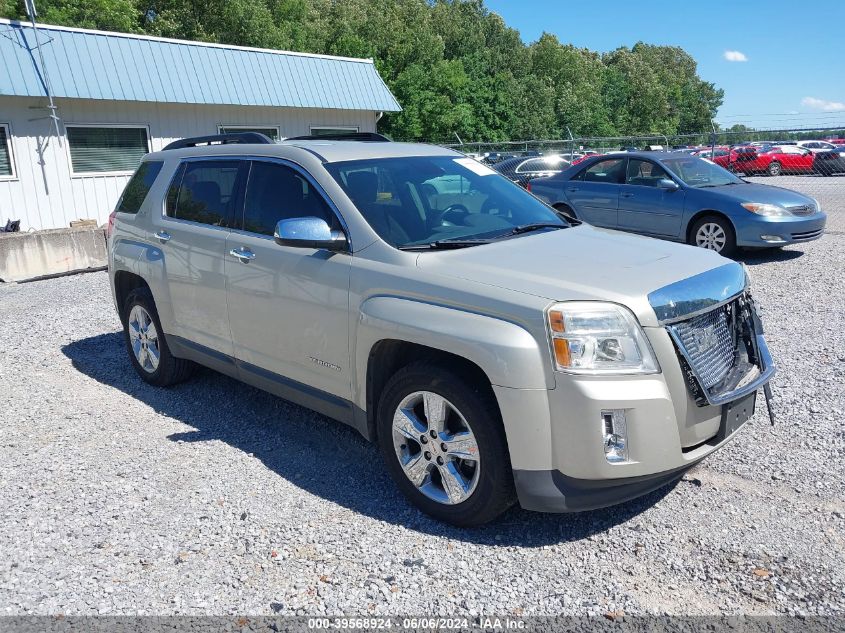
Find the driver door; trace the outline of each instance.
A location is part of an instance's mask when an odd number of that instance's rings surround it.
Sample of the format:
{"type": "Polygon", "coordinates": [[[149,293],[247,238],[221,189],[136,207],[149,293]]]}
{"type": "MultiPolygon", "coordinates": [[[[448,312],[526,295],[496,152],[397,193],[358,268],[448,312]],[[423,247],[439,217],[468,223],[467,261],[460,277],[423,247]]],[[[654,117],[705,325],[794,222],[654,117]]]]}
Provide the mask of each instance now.
{"type": "Polygon", "coordinates": [[[273,238],[275,227],[279,220],[298,217],[315,216],[326,220],[332,228],[340,228],[339,220],[312,178],[291,164],[275,160],[256,160],[250,162],[242,210],[226,243],[226,265],[228,311],[235,356],[246,379],[260,382],[268,390],[337,418],[336,408],[351,400],[348,330],[350,255],[316,249],[281,246],[273,238]]]}

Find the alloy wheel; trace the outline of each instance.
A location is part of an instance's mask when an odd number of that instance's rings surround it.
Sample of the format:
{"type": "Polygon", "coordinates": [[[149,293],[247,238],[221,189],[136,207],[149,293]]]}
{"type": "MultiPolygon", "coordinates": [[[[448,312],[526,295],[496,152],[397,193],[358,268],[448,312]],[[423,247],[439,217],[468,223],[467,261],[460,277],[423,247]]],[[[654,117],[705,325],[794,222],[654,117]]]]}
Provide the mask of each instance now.
{"type": "Polygon", "coordinates": [[[160,360],[160,349],[157,329],[149,312],[140,305],[134,305],[130,312],[128,320],[128,327],[131,346],[137,362],[144,371],[151,374],[157,370],[160,360]]]}
{"type": "Polygon", "coordinates": [[[708,222],[701,225],[695,235],[695,242],[697,246],[718,252],[723,250],[727,242],[727,236],[724,230],[718,223],[708,222]]]}
{"type": "Polygon", "coordinates": [[[418,391],[410,394],[401,401],[394,414],[392,426],[393,443],[398,460],[406,477],[426,497],[444,505],[453,505],[463,502],[471,496],[478,484],[481,464],[478,446],[474,435],[464,416],[447,400],[438,394],[428,391],[418,391]]]}

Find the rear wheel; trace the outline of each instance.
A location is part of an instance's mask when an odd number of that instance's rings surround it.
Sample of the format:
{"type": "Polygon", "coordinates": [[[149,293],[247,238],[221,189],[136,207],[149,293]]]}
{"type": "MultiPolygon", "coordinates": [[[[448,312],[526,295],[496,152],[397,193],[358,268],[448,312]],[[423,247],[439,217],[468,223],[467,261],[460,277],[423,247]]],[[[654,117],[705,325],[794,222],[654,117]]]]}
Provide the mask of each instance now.
{"type": "Polygon", "coordinates": [[[772,161],[769,165],[767,171],[770,176],[779,176],[782,172],[782,166],[780,162],[776,161],[772,161]]]}
{"type": "Polygon", "coordinates": [[[697,221],[690,232],[690,244],[711,250],[725,256],[733,256],[737,250],[735,233],[733,228],[727,220],[718,216],[705,216],[697,221]]]}
{"type": "Polygon", "coordinates": [[[410,502],[426,513],[442,521],[464,527],[483,524],[495,518],[513,504],[515,498],[512,471],[498,407],[489,391],[467,382],[460,375],[441,365],[421,362],[409,365],[395,374],[385,387],[377,410],[378,443],[389,472],[397,485],[410,502]]]}
{"type": "Polygon", "coordinates": [[[577,216],[573,209],[569,206],[560,202],[559,204],[554,205],[554,209],[567,220],[578,220],[577,216]]]}
{"type": "Polygon", "coordinates": [[[135,370],[144,381],[156,386],[169,386],[183,381],[189,377],[194,368],[194,364],[187,360],[174,357],[169,350],[158,316],[154,301],[149,290],[145,288],[137,288],[129,293],[124,304],[124,338],[128,354],[135,370]]]}

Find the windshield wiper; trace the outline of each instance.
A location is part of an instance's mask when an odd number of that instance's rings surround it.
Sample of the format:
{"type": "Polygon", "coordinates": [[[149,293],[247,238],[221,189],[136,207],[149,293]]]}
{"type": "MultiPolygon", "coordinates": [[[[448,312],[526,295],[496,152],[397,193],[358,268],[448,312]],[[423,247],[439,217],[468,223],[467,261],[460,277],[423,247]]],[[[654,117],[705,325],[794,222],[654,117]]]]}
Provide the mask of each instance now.
{"type": "Polygon", "coordinates": [[[568,228],[568,225],[555,223],[527,223],[529,224],[518,225],[509,231],[496,237],[500,237],[511,236],[543,229],[547,228],[558,229],[568,228]]]}
{"type": "Polygon", "coordinates": [[[441,249],[452,249],[465,248],[483,244],[491,243],[491,239],[469,239],[453,238],[451,239],[442,239],[427,243],[417,244],[409,244],[396,247],[400,250],[411,251],[418,250],[441,249]]]}

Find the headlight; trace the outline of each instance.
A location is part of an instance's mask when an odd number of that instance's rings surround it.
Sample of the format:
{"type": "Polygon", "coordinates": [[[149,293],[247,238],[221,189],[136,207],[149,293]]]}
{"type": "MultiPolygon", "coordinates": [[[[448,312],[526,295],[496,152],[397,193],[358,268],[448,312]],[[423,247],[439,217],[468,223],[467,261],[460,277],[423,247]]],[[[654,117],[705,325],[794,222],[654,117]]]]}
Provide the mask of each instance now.
{"type": "Polygon", "coordinates": [[[845,152],[839,152],[839,156],[843,158],[845,158],[845,152]]]}
{"type": "Polygon", "coordinates": [[[550,336],[551,350],[556,370],[581,374],[646,374],[659,372],[659,366],[642,329],[631,312],[626,308],[617,304],[598,302],[564,302],[552,305],[547,311],[547,320],[550,336]]]}
{"type": "Polygon", "coordinates": [[[751,212],[763,216],[786,216],[790,215],[786,209],[778,205],[763,203],[742,203],[742,207],[751,212]]]}

